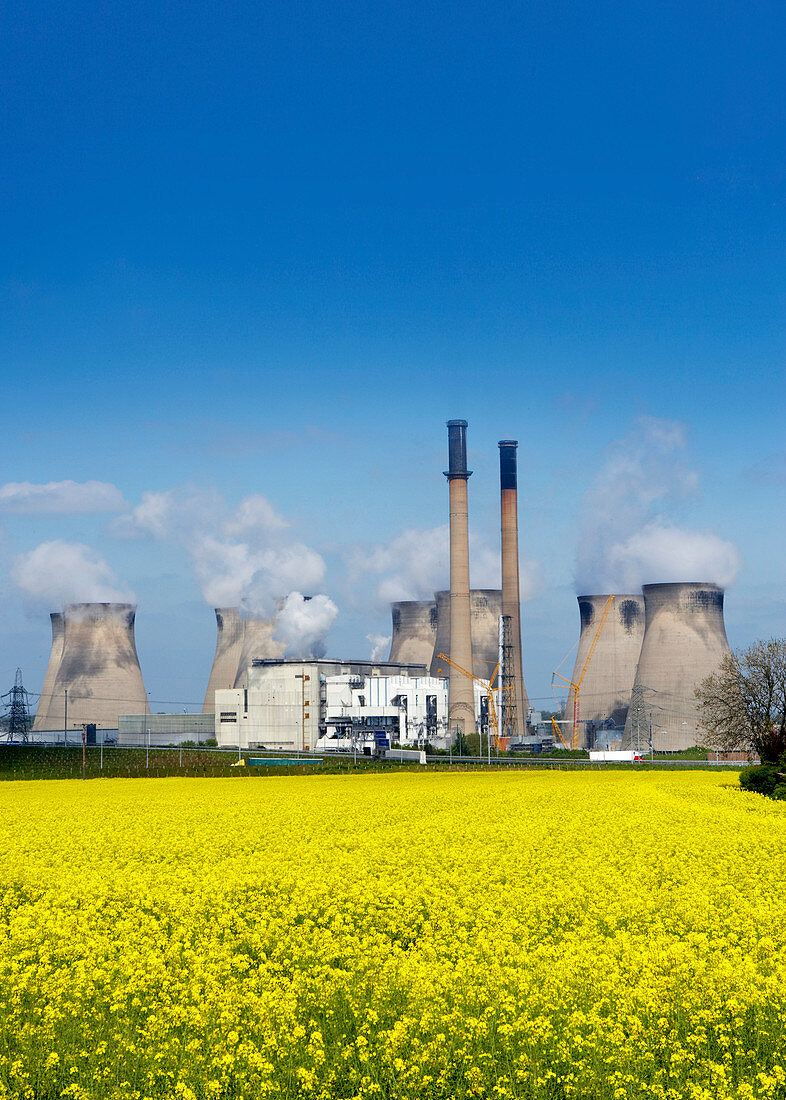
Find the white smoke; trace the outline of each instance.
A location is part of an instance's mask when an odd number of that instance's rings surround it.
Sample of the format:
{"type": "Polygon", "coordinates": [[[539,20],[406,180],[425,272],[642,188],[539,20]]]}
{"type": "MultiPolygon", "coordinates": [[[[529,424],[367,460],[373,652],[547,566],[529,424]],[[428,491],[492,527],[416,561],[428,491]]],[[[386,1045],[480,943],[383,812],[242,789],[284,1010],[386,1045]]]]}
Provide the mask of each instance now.
{"type": "Polygon", "coordinates": [[[577,559],[576,581],[578,592],[608,592],[635,591],[644,583],[690,580],[712,581],[724,585],[732,582],[739,568],[740,558],[734,546],[709,532],[680,528],[665,516],[698,490],[698,473],[685,465],[683,457],[688,437],[684,423],[642,416],[627,436],[608,447],[603,467],[583,499],[577,559]]]}
{"type": "Polygon", "coordinates": [[[740,556],[735,546],[710,532],[682,529],[670,526],[661,521],[653,521],[625,541],[610,548],[609,570],[621,581],[621,591],[633,591],[643,583],[695,581],[712,582],[724,587],[732,583],[738,574],[741,564],[740,556]]]}
{"type": "Polygon", "coordinates": [[[118,512],[124,510],[125,502],[121,491],[113,484],[91,480],[83,483],[65,480],[40,484],[28,482],[7,483],[0,488],[0,510],[10,513],[25,514],[77,514],[118,512]]]}
{"type": "Polygon", "coordinates": [[[389,653],[389,649],[392,639],[392,635],[384,635],[375,633],[366,635],[366,640],[371,644],[370,657],[371,661],[378,661],[385,658],[385,654],[389,653]]]}
{"type": "Polygon", "coordinates": [[[364,576],[379,576],[375,599],[382,606],[395,601],[430,598],[435,590],[444,586],[449,573],[448,527],[445,525],[430,529],[408,529],[385,545],[354,546],[345,553],[345,560],[353,582],[364,576]]]}
{"type": "Polygon", "coordinates": [[[122,587],[107,561],[90,547],[80,543],[70,543],[63,540],[55,540],[42,543],[31,551],[18,555],[13,563],[11,573],[13,579],[26,595],[51,607],[76,602],[129,602],[134,600],[133,593],[122,587]]]}
{"type": "Polygon", "coordinates": [[[255,495],[243,499],[233,512],[219,494],[194,490],[168,490],[144,493],[140,502],[129,515],[118,517],[111,526],[111,532],[118,537],[148,536],[181,546],[185,550],[205,599],[212,606],[241,606],[253,614],[271,614],[278,599],[296,589],[314,589],[322,583],[325,573],[325,562],[316,551],[286,535],[288,523],[263,496],[255,495]]]}
{"type": "MultiPolygon", "coordinates": [[[[357,586],[364,577],[379,576],[373,599],[380,609],[398,601],[430,599],[436,591],[449,588],[449,525],[442,525],[431,529],[408,529],[385,545],[357,546],[346,552],[345,559],[352,583],[357,586]]],[[[482,532],[470,532],[470,576],[472,589],[500,589],[500,548],[490,546],[482,532]]],[[[540,563],[523,558],[520,562],[521,599],[529,599],[543,585],[540,563]]]]}
{"type": "Polygon", "coordinates": [[[307,601],[299,592],[318,589],[325,577],[325,563],[320,554],[289,534],[289,524],[265,497],[256,494],[243,499],[233,511],[218,493],[189,489],[146,492],[132,512],[113,521],[110,531],[118,537],[152,537],[184,549],[206,602],[211,606],[237,606],[250,615],[276,618],[280,640],[299,655],[324,645],[324,637],[336,614],[335,605],[323,595],[307,601]]]}
{"type": "Polygon", "coordinates": [[[338,610],[335,604],[326,596],[321,594],[310,598],[303,596],[300,592],[292,591],[284,600],[275,617],[274,635],[285,645],[287,657],[322,657],[325,652],[325,638],[336,617],[338,610]]]}

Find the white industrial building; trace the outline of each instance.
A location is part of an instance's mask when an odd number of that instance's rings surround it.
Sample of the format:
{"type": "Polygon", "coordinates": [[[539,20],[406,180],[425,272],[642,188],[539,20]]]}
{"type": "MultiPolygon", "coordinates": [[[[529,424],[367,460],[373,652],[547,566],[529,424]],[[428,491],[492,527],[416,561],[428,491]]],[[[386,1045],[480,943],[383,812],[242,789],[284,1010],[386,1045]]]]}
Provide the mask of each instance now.
{"type": "Polygon", "coordinates": [[[447,747],[447,679],[427,676],[375,675],[360,677],[344,675],[326,678],[325,730],[317,745],[319,751],[347,751],[357,742],[372,743],[378,734],[392,743],[422,746],[427,743],[439,747],[447,747]]]}
{"type": "Polygon", "coordinates": [[[411,689],[415,683],[441,685],[443,697],[446,681],[430,679],[423,665],[405,665],[386,662],[352,662],[333,660],[269,660],[255,660],[248,669],[248,687],[215,690],[215,734],[219,745],[302,751],[313,751],[328,732],[328,718],[339,716],[346,706],[368,711],[360,717],[371,717],[371,689],[362,687],[367,681],[393,679],[407,684],[405,688],[386,694],[383,688],[375,688],[374,706],[387,708],[386,718],[397,718],[403,705],[391,702],[396,695],[407,700],[403,708],[421,708],[426,719],[426,696],[437,697],[437,709],[444,719],[446,703],[439,690],[411,689]],[[350,694],[354,694],[354,703],[350,702],[350,694]]]}

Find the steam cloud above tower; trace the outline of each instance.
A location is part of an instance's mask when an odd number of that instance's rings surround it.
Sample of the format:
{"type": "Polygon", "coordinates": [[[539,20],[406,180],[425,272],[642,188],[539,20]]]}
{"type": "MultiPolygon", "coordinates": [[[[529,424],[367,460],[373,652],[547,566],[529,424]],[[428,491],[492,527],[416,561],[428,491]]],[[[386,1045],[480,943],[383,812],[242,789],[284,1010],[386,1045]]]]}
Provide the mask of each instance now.
{"type": "Polygon", "coordinates": [[[628,435],[608,447],[603,465],[582,501],[575,584],[579,593],[633,591],[649,581],[681,581],[688,577],[705,579],[726,587],[739,573],[741,558],[735,546],[712,532],[680,527],[667,514],[698,491],[698,474],[683,461],[687,438],[686,425],[673,421],[642,416],[628,435]]]}

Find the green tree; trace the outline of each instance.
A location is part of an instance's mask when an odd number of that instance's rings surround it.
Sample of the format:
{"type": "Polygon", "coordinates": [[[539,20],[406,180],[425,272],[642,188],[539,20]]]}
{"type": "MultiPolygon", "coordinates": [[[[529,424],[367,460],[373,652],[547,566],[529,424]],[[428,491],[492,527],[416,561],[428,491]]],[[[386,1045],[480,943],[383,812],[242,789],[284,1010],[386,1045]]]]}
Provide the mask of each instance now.
{"type": "Polygon", "coordinates": [[[755,751],[764,763],[776,763],[786,755],[786,639],[771,639],[754,643],[749,648],[724,655],[717,671],[702,681],[696,689],[700,724],[706,733],[708,745],[723,751],[746,749],[755,751]]]}

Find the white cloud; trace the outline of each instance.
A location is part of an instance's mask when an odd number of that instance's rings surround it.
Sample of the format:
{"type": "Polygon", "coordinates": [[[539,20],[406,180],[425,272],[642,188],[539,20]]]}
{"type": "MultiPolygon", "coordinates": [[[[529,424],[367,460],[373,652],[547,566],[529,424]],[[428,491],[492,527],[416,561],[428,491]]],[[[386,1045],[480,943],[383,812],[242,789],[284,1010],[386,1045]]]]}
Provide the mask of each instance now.
{"type": "Polygon", "coordinates": [[[133,593],[120,585],[117,578],[105,559],[87,545],[59,540],[43,542],[31,551],[18,555],[12,566],[11,573],[13,579],[26,595],[51,607],[73,602],[127,602],[134,599],[133,593]]]}
{"type": "Polygon", "coordinates": [[[40,484],[28,482],[10,482],[0,487],[0,510],[11,513],[26,514],[62,514],[106,513],[122,511],[126,505],[121,491],[114,484],[97,481],[77,482],[70,480],[40,484]]]}
{"type": "Polygon", "coordinates": [[[726,587],[736,579],[741,566],[740,556],[735,545],[709,532],[677,528],[654,520],[625,541],[610,548],[609,567],[612,573],[620,579],[622,591],[636,591],[642,584],[690,581],[711,582],[726,587]]]}
{"type": "Polygon", "coordinates": [[[242,499],[233,517],[224,523],[224,527],[226,535],[240,536],[254,532],[268,533],[285,529],[290,525],[274,508],[266,498],[258,494],[242,499]]]}
{"type": "Polygon", "coordinates": [[[683,457],[687,439],[687,425],[674,421],[645,417],[637,419],[628,435],[607,447],[604,463],[583,499],[577,559],[576,582],[579,592],[620,592],[636,590],[643,582],[728,579],[716,583],[730,583],[740,566],[736,548],[711,533],[679,528],[665,515],[698,491],[698,473],[685,465],[683,457]]]}
{"type": "Polygon", "coordinates": [[[212,606],[242,606],[252,613],[272,615],[278,601],[293,591],[315,591],[324,581],[325,564],[320,554],[288,534],[289,525],[266,498],[257,494],[245,498],[231,511],[220,494],[191,489],[175,489],[157,492],[146,492],[130,514],[116,518],[109,531],[117,537],[150,537],[181,546],[187,555],[206,601],[212,606]]]}
{"type": "MultiPolygon", "coordinates": [[[[368,577],[379,576],[373,599],[381,609],[390,603],[407,600],[431,599],[435,591],[447,589],[449,585],[449,526],[442,525],[431,529],[408,529],[385,545],[356,546],[345,552],[345,560],[352,584],[362,588],[368,577]]],[[[500,548],[490,546],[483,534],[472,532],[470,536],[470,576],[473,589],[500,589],[500,548]]],[[[520,562],[520,584],[522,601],[531,598],[542,586],[542,571],[539,563],[523,558],[520,562]]]]}
{"type": "Polygon", "coordinates": [[[366,639],[370,644],[371,648],[370,653],[370,660],[375,661],[386,660],[389,652],[392,636],[375,633],[366,635],[366,639]]]}

